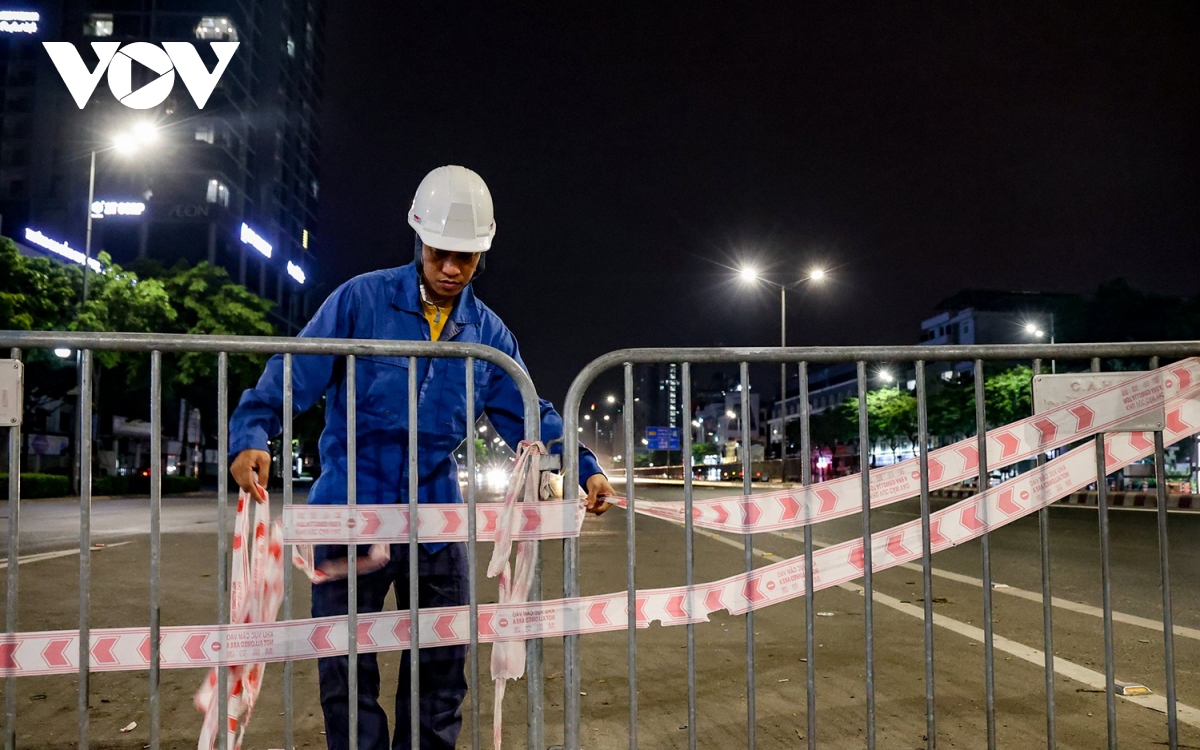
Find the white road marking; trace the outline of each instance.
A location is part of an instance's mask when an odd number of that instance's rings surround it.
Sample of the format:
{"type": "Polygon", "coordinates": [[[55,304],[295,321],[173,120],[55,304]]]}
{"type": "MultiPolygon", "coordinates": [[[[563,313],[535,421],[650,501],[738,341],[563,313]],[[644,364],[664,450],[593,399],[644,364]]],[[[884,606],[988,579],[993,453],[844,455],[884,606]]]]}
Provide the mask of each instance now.
{"type": "MultiPolygon", "coordinates": [[[[1114,621],[1163,633],[1163,623],[1160,621],[1115,611],[1112,614],[1114,621]]],[[[1099,618],[1103,618],[1103,610],[1100,608],[1052,596],[1052,605],[1059,608],[1099,618]]],[[[983,580],[938,568],[931,567],[931,575],[980,588],[983,586],[983,580]]],[[[993,588],[994,592],[1012,596],[1041,604],[1042,593],[1008,586],[1004,588],[993,588]]],[[[1177,625],[1173,625],[1174,635],[1200,641],[1200,629],[1177,625]]],[[[795,541],[803,542],[802,536],[786,532],[770,532],[776,535],[795,541]]],[[[897,567],[919,572],[923,570],[921,565],[913,563],[903,563],[897,567]]],[[[813,546],[826,547],[831,545],[815,541],[813,546]]]]}
{"type": "MultiPolygon", "coordinates": [[[[46,560],[79,555],[81,551],[78,549],[77,549],[41,553],[37,553],[18,557],[17,565],[46,560]]],[[[127,541],[123,542],[117,542],[100,546],[91,546],[91,551],[107,549],[126,545],[131,543],[127,541]]],[[[9,565],[9,560],[0,560],[0,569],[6,569],[9,565]]]]}
{"type": "MultiPolygon", "coordinates": [[[[1055,672],[1095,689],[1106,690],[1106,678],[1103,674],[1076,664],[1056,655],[1054,661],[1055,672]]],[[[1044,669],[1046,653],[993,633],[993,643],[996,650],[1009,654],[1044,669]]],[[[934,613],[933,624],[981,643],[985,635],[983,630],[946,616],[934,613]]],[[[877,591],[873,593],[873,601],[923,621],[924,617],[923,609],[877,591]]],[[[1165,697],[1157,693],[1143,696],[1117,696],[1132,703],[1166,714],[1167,704],[1165,697]]],[[[1178,721],[1200,729],[1200,710],[1177,701],[1176,706],[1178,721]]],[[[745,548],[741,542],[712,532],[696,530],[698,534],[709,537],[738,549],[745,548]]],[[[863,587],[852,583],[838,584],[841,589],[860,594],[864,592],[863,587]]],[[[762,557],[778,557],[753,547],[753,553],[762,557]]]]}

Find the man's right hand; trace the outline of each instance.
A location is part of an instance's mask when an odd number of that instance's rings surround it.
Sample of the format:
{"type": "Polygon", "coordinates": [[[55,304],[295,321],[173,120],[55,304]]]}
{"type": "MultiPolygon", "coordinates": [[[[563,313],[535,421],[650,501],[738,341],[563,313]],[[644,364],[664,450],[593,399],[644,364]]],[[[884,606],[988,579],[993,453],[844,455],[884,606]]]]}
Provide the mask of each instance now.
{"type": "Polygon", "coordinates": [[[230,468],[230,472],[238,486],[248,494],[262,499],[262,495],[255,488],[256,484],[266,488],[270,469],[271,457],[268,452],[249,448],[238,453],[230,468]]]}

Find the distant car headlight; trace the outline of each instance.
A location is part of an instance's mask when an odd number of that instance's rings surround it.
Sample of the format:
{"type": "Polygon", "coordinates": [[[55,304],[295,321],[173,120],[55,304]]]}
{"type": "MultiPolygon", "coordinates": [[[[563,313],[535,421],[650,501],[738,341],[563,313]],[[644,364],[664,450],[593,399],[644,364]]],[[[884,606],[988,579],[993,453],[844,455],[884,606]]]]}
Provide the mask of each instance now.
{"type": "Polygon", "coordinates": [[[486,477],[487,486],[491,489],[503,489],[507,486],[509,479],[509,472],[503,469],[497,468],[487,470],[486,477]]]}

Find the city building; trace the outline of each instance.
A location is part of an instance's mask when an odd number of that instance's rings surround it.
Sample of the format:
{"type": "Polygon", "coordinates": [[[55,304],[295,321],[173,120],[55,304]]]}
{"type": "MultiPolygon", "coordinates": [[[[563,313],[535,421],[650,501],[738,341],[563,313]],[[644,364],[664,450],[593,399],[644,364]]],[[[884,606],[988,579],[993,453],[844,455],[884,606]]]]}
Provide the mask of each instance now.
{"type": "Polygon", "coordinates": [[[922,321],[920,343],[927,345],[1007,344],[1049,342],[1052,337],[1061,342],[1061,323],[1067,310],[1081,300],[1079,295],[1025,291],[964,290],[938,303],[935,308],[936,315],[922,321]]]}
{"type": "MultiPolygon", "coordinates": [[[[810,367],[808,374],[809,401],[811,413],[819,413],[836,406],[857,395],[857,369],[855,363],[849,362],[830,365],[810,367]]],[[[789,366],[789,381],[788,388],[789,396],[786,401],[788,425],[800,416],[799,377],[798,368],[789,366]]],[[[772,404],[767,426],[769,436],[768,445],[778,445],[784,421],[780,418],[780,403],[777,399],[772,404]]],[[[799,447],[795,442],[790,442],[788,448],[789,455],[794,455],[799,447]]]]}
{"type": "Polygon", "coordinates": [[[46,251],[48,243],[29,240],[38,236],[83,253],[87,248],[88,215],[92,216],[91,258],[103,251],[124,266],[151,259],[168,267],[181,260],[193,264],[204,261],[226,268],[233,279],[275,304],[271,317],[282,330],[294,334],[321,301],[313,292],[320,277],[316,213],[319,196],[317,115],[320,107],[324,0],[274,0],[222,3],[205,0],[31,0],[21,10],[37,20],[23,32],[0,31],[0,233],[46,251]],[[116,98],[104,76],[81,110],[42,43],[71,42],[90,71],[99,63],[92,43],[190,42],[210,72],[221,62],[208,42],[238,42],[209,98],[199,107],[190,88],[171,70],[160,75],[138,61],[127,61],[135,97],[144,85],[156,86],[168,75],[175,83],[161,105],[136,110],[116,98]],[[127,148],[113,147],[119,136],[127,148]]]}

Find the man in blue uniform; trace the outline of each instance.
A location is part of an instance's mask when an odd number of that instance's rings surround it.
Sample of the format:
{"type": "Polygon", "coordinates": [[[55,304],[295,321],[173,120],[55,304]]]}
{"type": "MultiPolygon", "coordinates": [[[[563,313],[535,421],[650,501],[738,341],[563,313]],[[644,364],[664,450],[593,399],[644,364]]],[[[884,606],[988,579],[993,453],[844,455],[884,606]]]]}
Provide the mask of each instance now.
{"type": "MultiPolygon", "coordinates": [[[[412,264],[357,276],[334,291],[303,330],[301,337],[455,341],[489,345],[513,357],[524,368],[515,339],[497,315],[476,298],[470,283],[496,232],[492,200],[483,178],[462,166],[446,166],[431,171],[419,185],[408,219],[417,236],[418,257],[412,264]]],[[[356,363],[357,500],[359,504],[408,502],[408,399],[409,359],[359,356],[356,363]]],[[[419,503],[462,503],[454,451],[465,437],[465,360],[450,358],[418,358],[419,503]]],[[[309,504],[346,504],[346,393],[344,357],[300,355],[293,357],[293,395],[296,414],[305,411],[325,396],[326,425],[319,442],[322,473],[310,492],[309,504]]],[[[231,419],[231,472],[239,487],[252,493],[256,480],[265,484],[269,469],[268,439],[281,431],[282,356],[272,357],[256,387],[245,391],[231,419]]],[[[464,645],[419,650],[421,750],[453,748],[461,726],[461,704],[466,692],[464,645]]],[[[409,652],[403,654],[398,683],[395,742],[389,746],[388,718],[378,703],[380,677],[375,654],[358,656],[359,747],[380,750],[410,748],[409,652]]],[[[420,607],[462,606],[468,603],[465,544],[422,544],[418,558],[420,607]]],[[[523,404],[514,380],[488,362],[475,361],[475,402],[511,447],[524,437],[523,404]]],[[[319,682],[329,749],[348,747],[348,658],[319,659],[319,682]]],[[[397,602],[408,603],[408,544],[392,545],[386,567],[358,578],[358,612],[380,612],[388,589],[394,587],[397,602]]],[[[591,451],[580,449],[580,470],[589,511],[600,514],[610,506],[603,498],[615,494],[591,451]]],[[[347,614],[347,585],[343,579],[313,586],[313,617],[347,614]]],[[[541,401],[541,439],[546,442],[562,437],[562,419],[548,401],[541,401]]],[[[345,546],[316,548],[315,563],[346,557],[345,546]]]]}

